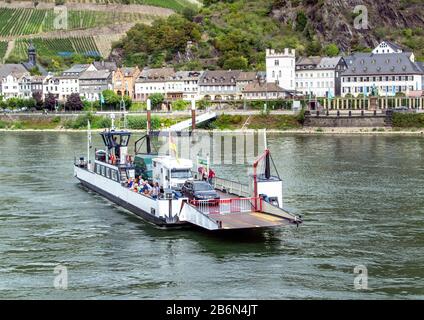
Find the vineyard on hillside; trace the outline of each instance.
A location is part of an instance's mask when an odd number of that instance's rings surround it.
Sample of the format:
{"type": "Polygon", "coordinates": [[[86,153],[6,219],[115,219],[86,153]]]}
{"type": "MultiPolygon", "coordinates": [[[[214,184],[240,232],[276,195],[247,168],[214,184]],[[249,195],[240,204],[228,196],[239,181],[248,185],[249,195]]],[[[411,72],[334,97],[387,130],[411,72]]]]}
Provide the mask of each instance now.
{"type": "MultiPolygon", "coordinates": [[[[0,37],[17,36],[36,34],[43,32],[55,31],[54,22],[57,16],[53,10],[28,9],[18,8],[20,9],[0,8],[0,37]]],[[[146,14],[110,11],[103,12],[97,11],[76,11],[70,10],[68,13],[68,29],[82,29],[106,26],[113,24],[133,22],[141,22],[151,20],[151,16],[146,14]]]]}
{"type": "Polygon", "coordinates": [[[8,42],[1,41],[0,44],[0,62],[2,61],[6,53],[8,45],[8,42]]]}
{"type": "MultiPolygon", "coordinates": [[[[202,1],[196,0],[67,0],[67,2],[80,3],[106,4],[132,4],[149,5],[153,6],[166,8],[171,9],[178,12],[182,12],[186,7],[194,8],[200,5],[202,1]]],[[[41,0],[41,2],[47,2],[54,3],[56,0],[41,0]]]]}
{"type": "MultiPolygon", "coordinates": [[[[79,38],[47,39],[41,39],[39,38],[31,39],[36,48],[39,55],[45,58],[59,56],[68,57],[74,54],[78,54],[95,57],[101,55],[93,37],[81,37],[79,38]]],[[[27,51],[29,44],[29,40],[25,39],[17,39],[13,50],[9,59],[25,61],[27,58],[27,51]]]]}

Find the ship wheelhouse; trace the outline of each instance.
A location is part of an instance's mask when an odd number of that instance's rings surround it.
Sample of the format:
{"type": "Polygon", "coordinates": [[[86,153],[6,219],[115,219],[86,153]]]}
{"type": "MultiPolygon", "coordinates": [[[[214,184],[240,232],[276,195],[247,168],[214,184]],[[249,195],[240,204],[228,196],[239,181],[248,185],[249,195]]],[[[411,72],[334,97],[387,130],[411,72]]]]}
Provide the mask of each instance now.
{"type": "Polygon", "coordinates": [[[128,153],[128,146],[131,135],[131,132],[127,131],[117,131],[112,130],[106,131],[100,133],[106,150],[96,150],[95,155],[95,164],[94,169],[95,173],[117,182],[124,182],[129,178],[134,176],[134,165],[131,157],[128,153]]]}

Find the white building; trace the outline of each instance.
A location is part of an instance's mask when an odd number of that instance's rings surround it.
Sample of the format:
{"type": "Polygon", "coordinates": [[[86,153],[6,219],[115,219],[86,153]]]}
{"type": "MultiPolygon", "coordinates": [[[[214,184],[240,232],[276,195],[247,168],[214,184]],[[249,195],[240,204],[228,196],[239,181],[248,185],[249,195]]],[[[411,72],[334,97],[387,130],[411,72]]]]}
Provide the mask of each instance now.
{"type": "Polygon", "coordinates": [[[339,96],[341,93],[341,73],[347,69],[347,65],[345,61],[342,57],[308,57],[306,58],[300,58],[296,64],[296,91],[302,92],[305,95],[310,95],[320,97],[339,96]]]}
{"type": "Polygon", "coordinates": [[[356,96],[360,94],[368,95],[374,87],[380,96],[393,96],[400,92],[407,94],[410,91],[422,90],[423,72],[419,66],[413,60],[411,53],[401,52],[403,53],[387,53],[383,54],[363,53],[356,53],[346,58],[348,68],[342,75],[342,96],[349,94],[356,96]]]}
{"type": "Polygon", "coordinates": [[[267,83],[276,83],[282,88],[286,90],[295,90],[295,50],[286,48],[283,52],[278,52],[272,49],[266,49],[266,65],[267,83]]]}
{"type": "MultiPolygon", "coordinates": [[[[157,93],[162,93],[165,97],[168,91],[167,85],[170,79],[175,76],[175,72],[173,68],[163,68],[151,69],[145,68],[141,73],[139,77],[135,83],[135,99],[138,101],[146,101],[151,94],[157,93]]],[[[175,89],[175,85],[177,81],[174,81],[174,91],[175,89]]],[[[172,90],[172,84],[171,86],[169,90],[172,90]]],[[[182,96],[182,90],[181,93],[182,96]]]]}
{"type": "Polygon", "coordinates": [[[403,51],[402,47],[392,42],[388,41],[383,41],[371,52],[374,54],[378,54],[397,53],[402,53],[403,51]]]}
{"type": "Polygon", "coordinates": [[[0,94],[5,98],[3,99],[8,99],[14,97],[20,97],[20,86],[19,82],[22,76],[29,76],[29,72],[20,64],[5,64],[0,66],[0,94]]]}
{"type": "Polygon", "coordinates": [[[57,77],[49,76],[45,78],[43,85],[43,99],[45,99],[49,94],[53,94],[56,99],[60,98],[61,91],[60,84],[60,79],[57,77]]]}
{"type": "Polygon", "coordinates": [[[31,75],[27,74],[24,75],[18,79],[19,87],[19,92],[18,96],[21,98],[26,99],[32,98],[32,79],[31,75]]]}
{"type": "MultiPolygon", "coordinates": [[[[199,100],[199,81],[204,71],[178,71],[175,75],[175,79],[181,80],[182,99],[186,101],[199,100]]],[[[175,83],[179,85],[181,83],[175,83]]]]}

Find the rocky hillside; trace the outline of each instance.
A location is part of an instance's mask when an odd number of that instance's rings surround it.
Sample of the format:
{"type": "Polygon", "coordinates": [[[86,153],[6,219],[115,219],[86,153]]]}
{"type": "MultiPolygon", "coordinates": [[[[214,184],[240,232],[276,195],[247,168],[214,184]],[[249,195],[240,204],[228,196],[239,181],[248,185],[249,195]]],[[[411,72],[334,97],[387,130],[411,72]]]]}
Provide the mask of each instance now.
{"type": "Polygon", "coordinates": [[[113,57],[124,63],[155,67],[171,65],[181,69],[200,68],[213,68],[256,70],[263,70],[265,48],[281,49],[285,47],[295,48],[299,55],[337,55],[341,51],[345,53],[370,50],[383,39],[391,40],[415,52],[418,60],[424,60],[424,0],[418,0],[235,0],[203,0],[203,7],[197,12],[183,12],[186,23],[174,16],[153,23],[151,27],[136,26],[128,32],[126,37],[114,50],[113,57]],[[365,6],[368,16],[367,30],[355,28],[355,21],[360,20],[358,15],[365,12],[354,10],[357,5],[365,6]],[[180,33],[183,38],[166,39],[167,29],[177,37],[180,33]],[[185,46],[188,40],[191,46],[185,46]]]}
{"type": "Polygon", "coordinates": [[[424,31],[424,0],[418,0],[324,0],[275,0],[271,16],[283,24],[292,24],[294,28],[303,29],[296,23],[305,21],[301,19],[304,13],[306,19],[305,31],[310,29],[321,42],[334,42],[343,50],[348,51],[360,48],[373,47],[383,39],[388,38],[418,51],[421,56],[423,55],[424,31]],[[353,11],[357,5],[364,5],[368,12],[368,29],[357,30],[354,26],[354,20],[358,13],[353,11]]]}

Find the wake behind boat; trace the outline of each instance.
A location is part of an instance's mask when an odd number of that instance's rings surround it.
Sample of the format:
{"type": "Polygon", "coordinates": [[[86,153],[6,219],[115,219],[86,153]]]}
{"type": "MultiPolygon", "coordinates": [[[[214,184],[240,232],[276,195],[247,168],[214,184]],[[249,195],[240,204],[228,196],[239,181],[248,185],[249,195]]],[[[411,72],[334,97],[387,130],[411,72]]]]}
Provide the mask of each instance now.
{"type": "MultiPolygon", "coordinates": [[[[150,145],[151,131],[147,132],[148,149],[146,154],[138,154],[134,157],[128,153],[128,145],[132,135],[130,131],[112,129],[100,133],[104,146],[104,150],[96,150],[94,162],[90,161],[89,153],[90,146],[87,151],[87,157],[81,157],[74,165],[74,176],[87,188],[94,191],[138,216],[160,227],[167,228],[187,226],[196,226],[210,231],[225,230],[266,228],[292,224],[297,225],[302,222],[301,218],[283,210],[282,181],[279,177],[271,175],[271,155],[268,149],[254,162],[250,185],[245,185],[210,175],[211,170],[207,164],[207,171],[200,174],[194,171],[193,162],[188,159],[180,159],[172,156],[170,150],[169,155],[160,155],[152,154],[150,145]]],[[[91,133],[89,133],[89,144],[91,143],[91,133]]]]}

